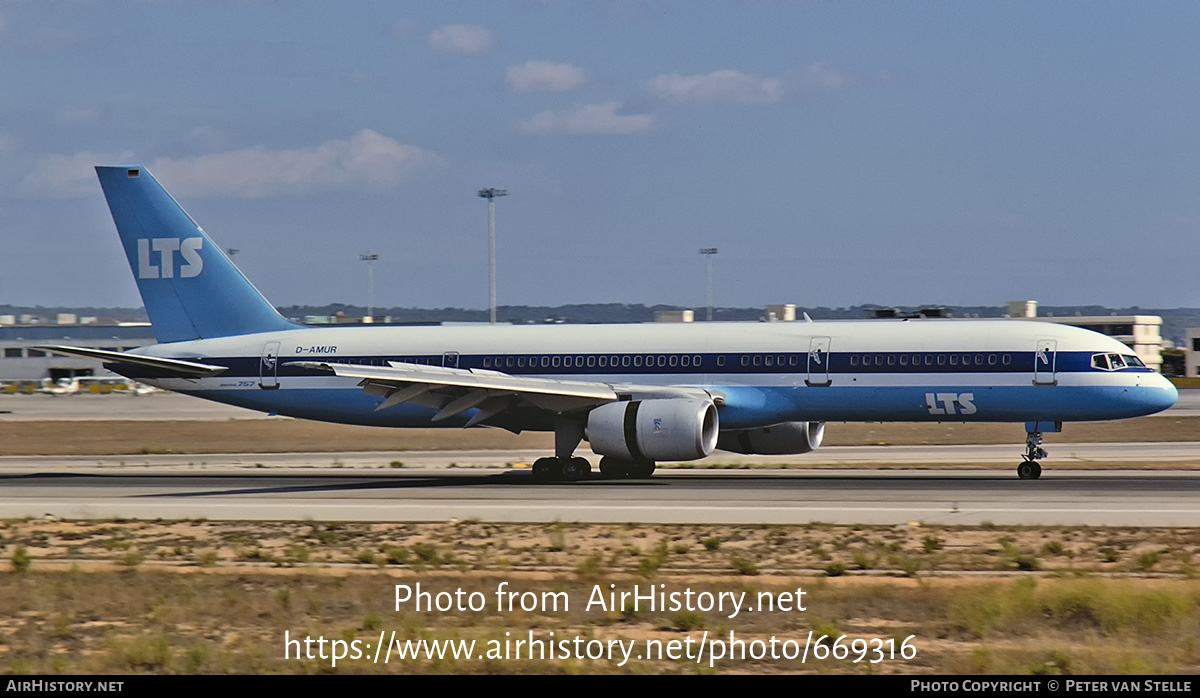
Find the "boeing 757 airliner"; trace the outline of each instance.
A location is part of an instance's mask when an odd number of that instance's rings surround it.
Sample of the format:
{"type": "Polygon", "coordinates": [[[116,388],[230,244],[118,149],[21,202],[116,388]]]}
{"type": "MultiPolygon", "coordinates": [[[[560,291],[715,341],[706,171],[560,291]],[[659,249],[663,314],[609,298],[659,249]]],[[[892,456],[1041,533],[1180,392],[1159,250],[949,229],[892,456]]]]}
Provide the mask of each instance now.
{"type": "Polygon", "coordinates": [[[97,167],[99,179],[159,344],[125,352],[55,346],[55,352],[100,359],[111,370],[157,387],[256,410],[307,419],[386,427],[484,427],[555,432],[555,454],[535,461],[532,474],[539,480],[577,480],[590,474],[591,462],[573,454],[584,438],[600,459],[603,476],[641,478],[652,475],[656,462],[702,459],[718,449],[747,454],[801,454],[819,447],[828,421],[1024,422],[1027,448],[1016,472],[1024,480],[1041,476],[1042,433],[1059,431],[1063,422],[1130,418],[1162,411],[1175,403],[1177,390],[1118,341],[1084,329],[1030,321],[937,319],[751,323],[434,327],[306,327],[285,321],[143,166],[97,167]]]}

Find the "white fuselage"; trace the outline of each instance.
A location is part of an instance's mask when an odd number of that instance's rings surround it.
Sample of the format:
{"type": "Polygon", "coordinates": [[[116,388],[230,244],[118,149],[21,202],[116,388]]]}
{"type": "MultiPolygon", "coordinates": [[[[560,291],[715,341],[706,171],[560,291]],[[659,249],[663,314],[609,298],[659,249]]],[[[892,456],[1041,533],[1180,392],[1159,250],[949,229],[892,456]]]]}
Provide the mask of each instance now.
{"type": "MultiPolygon", "coordinates": [[[[428,426],[435,410],[412,405],[376,412],[380,398],[363,394],[356,380],[288,366],[295,360],[381,365],[400,362],[497,371],[509,374],[622,384],[699,387],[721,397],[721,429],[752,428],[789,421],[1059,421],[1117,419],[1153,413],[1174,405],[1176,389],[1153,370],[1135,366],[1106,371],[1093,366],[1095,354],[1133,355],[1127,347],[1104,335],[1068,326],[1015,320],[873,320],[794,323],[699,323],[691,324],[300,328],[296,330],[174,343],[142,348],[141,353],[231,366],[221,375],[199,379],[135,377],[158,386],[263,411],[314,419],[385,426],[428,426]]],[[[461,425],[461,421],[438,422],[437,426],[461,425]]],[[[541,421],[524,428],[547,428],[541,421]]]]}

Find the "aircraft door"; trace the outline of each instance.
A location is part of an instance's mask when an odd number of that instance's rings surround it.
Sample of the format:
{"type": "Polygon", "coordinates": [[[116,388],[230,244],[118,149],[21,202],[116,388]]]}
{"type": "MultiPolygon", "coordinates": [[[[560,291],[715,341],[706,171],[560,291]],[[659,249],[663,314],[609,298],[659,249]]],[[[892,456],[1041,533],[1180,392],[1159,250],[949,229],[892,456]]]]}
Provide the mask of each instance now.
{"type": "Polygon", "coordinates": [[[1042,339],[1037,341],[1034,359],[1034,375],[1033,384],[1038,385],[1056,385],[1056,340],[1042,339]]]}
{"type": "Polygon", "coordinates": [[[443,354],[442,365],[445,367],[457,368],[459,363],[459,352],[446,352],[443,354]]]}
{"type": "Polygon", "coordinates": [[[810,342],[808,357],[808,376],[805,382],[808,387],[825,387],[831,385],[829,363],[830,337],[813,337],[810,342]]]}
{"type": "Polygon", "coordinates": [[[260,374],[259,387],[262,389],[279,389],[279,384],[277,376],[280,341],[272,341],[265,344],[263,348],[260,364],[260,374]]]}

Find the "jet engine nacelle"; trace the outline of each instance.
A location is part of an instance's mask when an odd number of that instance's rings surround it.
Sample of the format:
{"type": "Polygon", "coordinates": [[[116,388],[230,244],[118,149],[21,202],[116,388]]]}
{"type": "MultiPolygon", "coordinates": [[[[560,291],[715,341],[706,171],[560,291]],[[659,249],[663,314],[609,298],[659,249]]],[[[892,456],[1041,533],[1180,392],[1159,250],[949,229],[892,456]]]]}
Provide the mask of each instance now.
{"type": "Polygon", "coordinates": [[[810,452],[818,448],[822,442],[825,422],[786,422],[766,427],[754,429],[722,432],[719,437],[718,448],[736,453],[747,454],[774,455],[797,454],[810,452]]]}
{"type": "Polygon", "coordinates": [[[680,398],[668,398],[614,402],[592,409],[587,420],[587,434],[592,450],[598,454],[626,461],[670,461],[699,459],[710,455],[718,442],[719,422],[716,407],[711,401],[680,398]]]}

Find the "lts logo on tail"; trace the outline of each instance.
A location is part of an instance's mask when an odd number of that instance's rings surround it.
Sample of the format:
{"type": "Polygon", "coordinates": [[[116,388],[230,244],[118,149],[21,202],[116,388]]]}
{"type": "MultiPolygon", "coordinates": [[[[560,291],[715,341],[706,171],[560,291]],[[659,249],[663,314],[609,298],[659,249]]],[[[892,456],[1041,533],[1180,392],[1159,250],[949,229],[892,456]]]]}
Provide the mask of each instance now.
{"type": "Polygon", "coordinates": [[[184,263],[178,270],[180,278],[190,278],[198,276],[203,271],[203,261],[199,253],[203,245],[203,237],[189,237],[181,240],[177,238],[138,239],[138,279],[167,279],[175,277],[175,253],[180,252],[184,263]]]}

